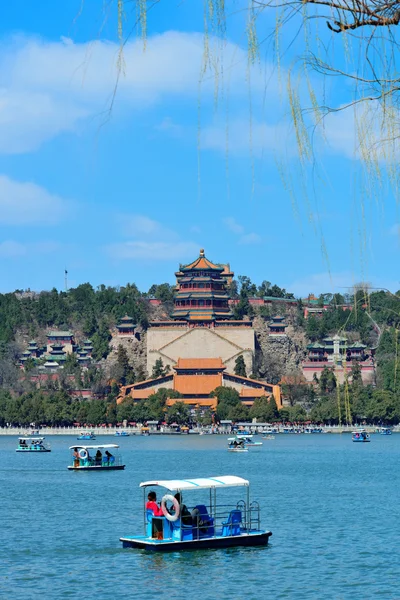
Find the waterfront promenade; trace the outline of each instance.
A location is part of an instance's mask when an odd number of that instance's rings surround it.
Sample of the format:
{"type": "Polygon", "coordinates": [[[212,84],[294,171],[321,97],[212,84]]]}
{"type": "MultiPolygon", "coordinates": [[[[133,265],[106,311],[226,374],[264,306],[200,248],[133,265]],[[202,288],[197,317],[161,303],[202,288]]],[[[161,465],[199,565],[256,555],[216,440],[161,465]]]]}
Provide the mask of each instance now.
{"type": "MultiPolygon", "coordinates": [[[[92,431],[96,436],[114,436],[117,431],[124,431],[132,435],[142,435],[142,425],[135,426],[117,427],[44,427],[37,429],[33,428],[15,427],[0,427],[0,435],[15,436],[32,435],[33,431],[37,435],[45,436],[50,435],[65,435],[78,436],[84,431],[92,431]]],[[[374,433],[378,427],[367,425],[356,425],[326,426],[323,427],[323,433],[340,434],[351,433],[356,429],[361,427],[370,433],[374,433]]],[[[150,435],[187,435],[187,432],[177,431],[175,427],[161,426],[160,430],[154,429],[150,429],[150,435]]],[[[262,423],[254,423],[250,425],[246,424],[246,430],[252,433],[263,433],[266,428],[276,426],[262,423]]],[[[213,434],[228,435],[233,434],[230,426],[223,427],[214,427],[213,434]]],[[[189,435],[197,435],[210,432],[210,428],[203,428],[195,427],[189,430],[189,435]]],[[[278,435],[295,435],[292,433],[288,434],[283,432],[283,425],[279,425],[278,435]]],[[[400,424],[390,428],[395,433],[400,433],[400,424]]]]}

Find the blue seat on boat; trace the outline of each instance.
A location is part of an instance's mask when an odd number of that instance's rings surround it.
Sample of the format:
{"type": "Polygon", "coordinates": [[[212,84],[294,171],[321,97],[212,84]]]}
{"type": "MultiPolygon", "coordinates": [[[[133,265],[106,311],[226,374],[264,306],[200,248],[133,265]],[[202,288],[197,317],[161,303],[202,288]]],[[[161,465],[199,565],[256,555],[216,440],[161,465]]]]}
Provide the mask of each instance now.
{"type": "Polygon", "coordinates": [[[146,533],[147,537],[152,537],[152,521],[154,514],[152,510],[150,509],[146,509],[146,533]]]}
{"type": "Polygon", "coordinates": [[[172,526],[172,539],[181,541],[182,540],[193,540],[193,529],[192,525],[187,525],[181,524],[181,519],[174,522],[170,522],[172,526]]]}
{"type": "Polygon", "coordinates": [[[240,524],[242,520],[242,515],[241,510],[235,509],[230,512],[227,521],[222,523],[222,536],[225,537],[235,535],[240,535],[240,524]]]}
{"type": "Polygon", "coordinates": [[[207,507],[204,505],[196,505],[192,511],[193,525],[193,529],[194,537],[198,538],[203,537],[209,537],[214,535],[214,519],[208,513],[207,507]]]}

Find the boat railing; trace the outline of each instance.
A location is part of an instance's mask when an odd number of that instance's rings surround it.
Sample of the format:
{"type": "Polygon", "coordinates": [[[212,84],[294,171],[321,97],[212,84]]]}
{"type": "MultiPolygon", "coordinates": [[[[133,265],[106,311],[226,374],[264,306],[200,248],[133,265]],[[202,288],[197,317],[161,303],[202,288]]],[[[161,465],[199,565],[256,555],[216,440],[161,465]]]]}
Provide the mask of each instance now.
{"type": "MultiPolygon", "coordinates": [[[[209,523],[212,524],[213,532],[213,536],[221,535],[221,532],[225,532],[225,535],[235,535],[236,531],[247,532],[256,529],[260,529],[260,511],[259,502],[253,501],[248,507],[244,500],[240,500],[236,505],[224,505],[218,504],[209,514],[209,523]]],[[[193,535],[197,537],[201,537],[200,533],[204,525],[200,524],[197,527],[193,526],[193,535]]]]}
{"type": "Polygon", "coordinates": [[[113,455],[110,460],[107,460],[107,457],[104,456],[100,459],[96,459],[96,456],[89,456],[85,458],[73,459],[73,467],[85,467],[94,466],[109,467],[122,466],[122,457],[119,455],[113,455]]]}

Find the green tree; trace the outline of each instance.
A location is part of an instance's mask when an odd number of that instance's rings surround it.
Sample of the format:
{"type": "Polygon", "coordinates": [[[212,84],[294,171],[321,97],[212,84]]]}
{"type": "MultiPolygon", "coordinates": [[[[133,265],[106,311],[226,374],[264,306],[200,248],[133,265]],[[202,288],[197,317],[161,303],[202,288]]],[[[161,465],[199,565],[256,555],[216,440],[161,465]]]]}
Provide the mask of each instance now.
{"type": "Polygon", "coordinates": [[[158,378],[166,375],[169,370],[169,366],[165,367],[164,366],[163,362],[161,357],[156,360],[154,365],[153,366],[152,374],[152,378],[158,378]]]}
{"type": "Polygon", "coordinates": [[[237,376],[246,377],[247,377],[246,368],[245,362],[242,354],[241,354],[236,358],[235,363],[234,372],[237,376]]]}
{"type": "Polygon", "coordinates": [[[217,411],[217,415],[219,419],[230,419],[231,410],[232,408],[242,406],[239,394],[235,389],[230,387],[220,386],[213,391],[210,395],[216,396],[218,400],[217,411]]]}
{"type": "Polygon", "coordinates": [[[173,405],[168,408],[166,415],[167,423],[169,424],[173,423],[182,424],[187,424],[190,420],[190,410],[188,406],[183,402],[176,401],[173,405]]]}
{"type": "Polygon", "coordinates": [[[275,399],[273,396],[269,399],[265,396],[256,399],[250,409],[249,414],[250,418],[254,418],[261,422],[272,422],[277,420],[279,415],[275,399]]]}

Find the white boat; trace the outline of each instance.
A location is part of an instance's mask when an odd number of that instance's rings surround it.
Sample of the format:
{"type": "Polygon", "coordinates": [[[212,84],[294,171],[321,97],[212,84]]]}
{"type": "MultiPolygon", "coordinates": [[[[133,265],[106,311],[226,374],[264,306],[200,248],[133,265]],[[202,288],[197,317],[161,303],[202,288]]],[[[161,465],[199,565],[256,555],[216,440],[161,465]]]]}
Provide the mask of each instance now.
{"type": "Polygon", "coordinates": [[[244,440],[238,440],[236,436],[232,438],[228,438],[228,451],[233,452],[248,452],[248,451],[247,444],[246,446],[244,440]]]}
{"type": "Polygon", "coordinates": [[[381,435],[392,435],[392,429],[389,427],[381,427],[380,429],[379,427],[378,433],[381,435]]]}
{"type": "Polygon", "coordinates": [[[361,428],[352,432],[352,441],[355,442],[362,442],[360,443],[370,442],[370,436],[365,429],[361,428]]]}
{"type": "Polygon", "coordinates": [[[51,448],[48,444],[44,442],[44,437],[31,436],[29,437],[20,437],[18,441],[18,446],[15,452],[51,452],[51,448]]]}
{"type": "Polygon", "coordinates": [[[106,444],[104,445],[75,445],[70,447],[72,454],[72,464],[68,466],[68,470],[81,471],[121,470],[125,469],[119,450],[119,446],[115,444],[106,444]]]}
{"type": "Polygon", "coordinates": [[[271,440],[275,439],[275,436],[270,434],[262,436],[263,438],[264,439],[271,440]]]}
{"type": "Polygon", "coordinates": [[[255,441],[252,434],[236,434],[236,438],[239,440],[243,440],[246,446],[250,447],[251,446],[255,447],[257,446],[261,446],[263,445],[261,441],[255,441]]]}
{"type": "Polygon", "coordinates": [[[237,476],[218,476],[218,477],[147,481],[140,484],[144,492],[144,503],[143,512],[144,529],[143,534],[120,537],[123,547],[163,552],[193,549],[211,549],[241,546],[257,546],[266,545],[272,533],[261,528],[259,502],[250,500],[249,481],[237,476]],[[155,514],[154,509],[146,506],[149,488],[163,488],[167,491],[161,499],[161,505],[155,514]],[[195,492],[197,505],[188,508],[183,502],[183,493],[186,499],[186,492],[195,492]],[[243,492],[242,497],[237,497],[228,505],[226,501],[226,493],[232,489],[243,492]],[[226,488],[221,504],[217,503],[217,491],[226,488]],[[173,511],[169,506],[172,502],[173,511]]]}

